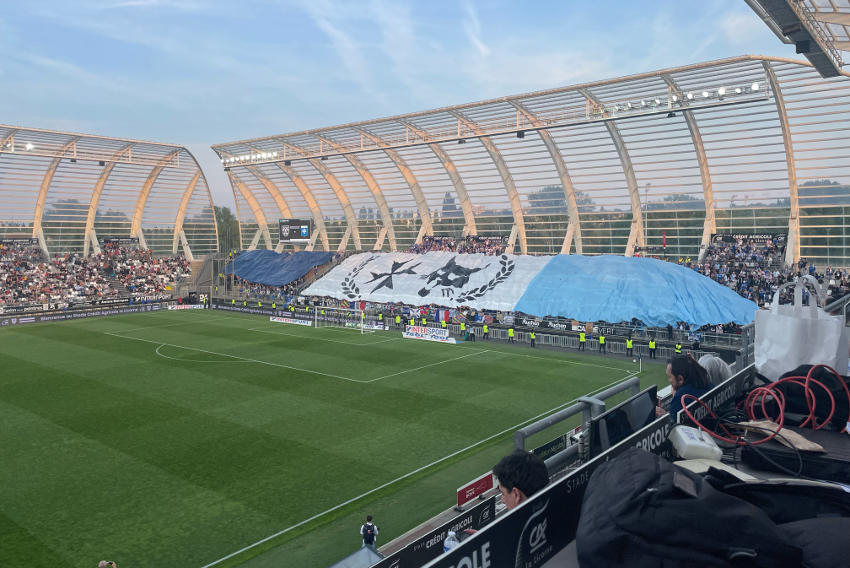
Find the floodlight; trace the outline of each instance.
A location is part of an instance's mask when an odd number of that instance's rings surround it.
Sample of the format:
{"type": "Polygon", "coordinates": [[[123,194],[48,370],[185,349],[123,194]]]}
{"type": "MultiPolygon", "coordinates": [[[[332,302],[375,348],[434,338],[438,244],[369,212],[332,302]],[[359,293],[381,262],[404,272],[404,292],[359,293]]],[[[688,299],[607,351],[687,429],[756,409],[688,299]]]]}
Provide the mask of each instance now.
{"type": "Polygon", "coordinates": [[[678,100],[678,95],[674,94],[672,96],[672,100],[673,102],[677,102],[678,100]]]}
{"type": "Polygon", "coordinates": [[[273,157],[277,158],[278,156],[278,152],[276,151],[274,152],[273,153],[273,157]]]}
{"type": "Polygon", "coordinates": [[[707,91],[703,91],[702,94],[703,98],[708,98],[710,97],[710,93],[707,91]]]}
{"type": "Polygon", "coordinates": [[[220,161],[222,164],[226,162],[225,161],[222,157],[222,159],[220,159],[220,161]]]}
{"type": "Polygon", "coordinates": [[[655,98],[655,104],[660,106],[661,102],[660,98],[655,98]]]}
{"type": "Polygon", "coordinates": [[[30,142],[27,142],[25,146],[26,150],[29,151],[33,150],[34,149],[34,145],[30,142]]]}
{"type": "Polygon", "coordinates": [[[688,100],[693,100],[694,95],[693,94],[692,92],[688,92],[686,96],[688,100]]]}
{"type": "Polygon", "coordinates": [[[720,87],[717,92],[718,92],[718,95],[722,97],[723,96],[726,94],[726,88],[724,87],[720,87]]]}
{"type": "Polygon", "coordinates": [[[739,87],[737,88],[735,88],[735,94],[740,94],[742,93],[742,89],[739,87]]]}
{"type": "Polygon", "coordinates": [[[640,106],[645,108],[646,104],[645,100],[641,100],[640,102],[640,106]]]}
{"type": "Polygon", "coordinates": [[[631,102],[629,102],[627,103],[627,107],[630,111],[633,107],[633,106],[631,102]]]}
{"type": "Polygon", "coordinates": [[[751,90],[754,91],[758,91],[760,87],[758,82],[754,82],[751,87],[751,90]]]}

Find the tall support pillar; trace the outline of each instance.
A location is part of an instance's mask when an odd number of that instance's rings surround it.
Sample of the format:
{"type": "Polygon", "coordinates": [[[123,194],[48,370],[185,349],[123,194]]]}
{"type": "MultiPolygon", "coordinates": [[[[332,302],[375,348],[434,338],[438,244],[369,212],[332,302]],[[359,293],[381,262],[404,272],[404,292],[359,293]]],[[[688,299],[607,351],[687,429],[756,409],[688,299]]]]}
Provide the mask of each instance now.
{"type": "Polygon", "coordinates": [[[790,206],[787,243],[786,250],[785,265],[791,265],[800,260],[800,212],[799,205],[798,186],[792,139],[782,92],[771,64],[765,60],[762,63],[771,88],[773,93],[782,134],[786,160],[789,191],[789,202],[790,206]]]}
{"type": "Polygon", "coordinates": [[[528,254],[524,217],[520,200],[516,187],[509,170],[498,148],[489,136],[481,135],[483,130],[476,124],[457,111],[448,111],[458,119],[458,126],[461,131],[461,125],[469,129],[475,134],[488,153],[501,177],[511,208],[518,240],[523,254],[528,254]]]}
{"type": "MultiPolygon", "coordinates": [[[[645,247],[645,239],[643,229],[641,203],[636,179],[629,153],[622,136],[613,120],[606,120],[605,124],[619,157],[626,181],[630,199],[632,214],[629,236],[624,256],[633,256],[635,247],[645,247]]],[[[587,98],[594,105],[600,106],[601,102],[589,89],[579,89],[579,92],[587,98]]]]}
{"type": "MultiPolygon", "coordinates": [[[[562,154],[548,130],[540,128],[537,132],[548,151],[561,181],[569,216],[567,230],[561,248],[561,254],[568,254],[574,240],[577,255],[583,254],[583,245],[581,233],[581,225],[574,186],[562,154]]],[[[511,101],[511,103],[535,128],[542,125],[541,121],[518,101],[511,101]]]]}

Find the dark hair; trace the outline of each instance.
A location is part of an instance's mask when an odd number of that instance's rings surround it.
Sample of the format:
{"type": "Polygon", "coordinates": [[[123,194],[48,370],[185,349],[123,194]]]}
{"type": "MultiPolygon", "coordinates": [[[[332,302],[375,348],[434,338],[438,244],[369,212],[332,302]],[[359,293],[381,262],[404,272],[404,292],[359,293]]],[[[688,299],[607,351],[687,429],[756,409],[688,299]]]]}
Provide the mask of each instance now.
{"type": "Polygon", "coordinates": [[[366,520],[367,522],[371,522],[373,518],[372,515],[367,515],[366,520]]]}
{"type": "Polygon", "coordinates": [[[514,452],[502,458],[493,469],[493,473],[497,478],[499,482],[506,490],[510,491],[515,487],[519,488],[528,498],[547,485],[549,480],[548,471],[544,462],[533,453],[520,450],[515,450],[514,452]]]}
{"type": "Polygon", "coordinates": [[[674,377],[682,376],[683,380],[683,384],[702,389],[711,388],[712,385],[709,379],[707,371],[692,357],[688,355],[675,355],[669,361],[671,368],[671,372],[674,377]]]}

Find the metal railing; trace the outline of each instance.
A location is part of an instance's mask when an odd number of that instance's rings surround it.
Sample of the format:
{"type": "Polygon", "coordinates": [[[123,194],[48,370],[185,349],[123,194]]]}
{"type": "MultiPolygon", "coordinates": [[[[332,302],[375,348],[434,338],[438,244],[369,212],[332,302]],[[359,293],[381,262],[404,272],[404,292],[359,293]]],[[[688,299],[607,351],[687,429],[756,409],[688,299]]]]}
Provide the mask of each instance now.
{"type": "MultiPolygon", "coordinates": [[[[637,394],[640,389],[640,382],[638,377],[631,377],[592,396],[581,397],[578,402],[562,410],[529,425],[515,432],[514,437],[514,448],[525,450],[525,442],[529,437],[564,421],[580,413],[582,417],[582,429],[586,431],[591,419],[605,411],[605,405],[604,401],[624,391],[629,390],[631,395],[637,394]]],[[[580,449],[579,444],[574,444],[547,459],[545,463],[549,471],[556,471],[578,456],[580,449]]]]}

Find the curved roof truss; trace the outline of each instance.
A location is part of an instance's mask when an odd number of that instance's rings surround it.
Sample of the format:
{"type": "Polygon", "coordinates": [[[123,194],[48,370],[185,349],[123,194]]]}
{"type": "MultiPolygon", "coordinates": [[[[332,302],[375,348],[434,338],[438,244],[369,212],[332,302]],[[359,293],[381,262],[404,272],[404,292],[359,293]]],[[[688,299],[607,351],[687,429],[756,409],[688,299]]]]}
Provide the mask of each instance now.
{"type": "MultiPolygon", "coordinates": [[[[333,192],[340,213],[324,213],[325,222],[344,225],[348,234],[357,227],[381,232],[373,243],[380,249],[385,234],[391,250],[404,250],[425,234],[512,236],[523,253],[644,254],[697,257],[715,232],[788,234],[788,262],[803,257],[839,265],[850,265],[850,239],[843,219],[850,211],[850,142],[850,84],[847,73],[825,80],[805,61],[755,56],[743,56],[600,81],[314,130],[214,145],[226,169],[237,173],[265,163],[291,164],[298,162],[320,173],[329,187],[312,187],[313,192],[333,192]]],[[[371,248],[373,241],[351,243],[333,235],[327,248],[371,248]]],[[[250,209],[245,198],[239,211],[250,209]]]]}
{"type": "Polygon", "coordinates": [[[0,239],[34,238],[46,253],[80,252],[87,254],[100,250],[99,239],[139,239],[139,244],[152,249],[159,254],[172,254],[174,241],[181,243],[188,257],[218,252],[218,242],[212,201],[205,177],[191,153],[182,146],[145,141],[4,125],[0,127],[0,239]]]}

